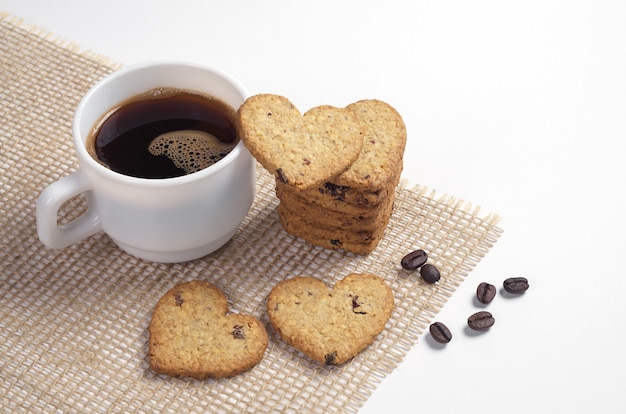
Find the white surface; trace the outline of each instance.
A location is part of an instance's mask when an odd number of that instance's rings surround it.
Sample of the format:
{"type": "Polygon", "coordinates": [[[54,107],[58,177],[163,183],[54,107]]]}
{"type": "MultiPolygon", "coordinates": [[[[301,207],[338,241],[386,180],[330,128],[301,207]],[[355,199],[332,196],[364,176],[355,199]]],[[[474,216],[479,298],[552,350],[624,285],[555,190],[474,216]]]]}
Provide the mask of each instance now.
{"type": "Polygon", "coordinates": [[[409,133],[404,176],[412,181],[465,200],[502,216],[503,236],[445,306],[437,319],[449,325],[455,338],[443,349],[434,346],[425,333],[395,372],[384,380],[363,408],[362,413],[450,413],[479,411],[489,413],[565,412],[625,412],[626,356],[623,350],[626,282],[625,259],[626,199],[623,139],[626,135],[626,2],[593,0],[451,1],[376,2],[372,1],[158,1],[0,0],[0,8],[82,47],[127,64],[158,58],[179,58],[217,66],[239,79],[253,93],[268,92],[286,95],[302,110],[321,104],[344,105],[362,98],[379,98],[395,106],[404,117],[409,133]],[[482,335],[469,335],[464,327],[467,316],[477,310],[472,299],[477,284],[487,280],[499,286],[507,276],[528,276],[532,288],[522,297],[509,300],[499,295],[487,309],[497,318],[494,328],[482,335]]]}

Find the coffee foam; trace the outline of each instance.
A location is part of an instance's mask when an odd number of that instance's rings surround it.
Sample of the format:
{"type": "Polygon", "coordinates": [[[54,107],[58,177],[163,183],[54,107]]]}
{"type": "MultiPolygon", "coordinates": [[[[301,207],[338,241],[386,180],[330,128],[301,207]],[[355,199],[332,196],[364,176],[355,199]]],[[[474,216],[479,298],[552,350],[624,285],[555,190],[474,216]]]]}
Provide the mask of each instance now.
{"type": "Polygon", "coordinates": [[[180,130],[162,134],[152,140],[148,148],[151,154],[156,156],[163,155],[167,156],[177,167],[184,170],[188,174],[201,170],[215,163],[221,159],[235,147],[236,143],[224,143],[211,134],[204,131],[196,130],[180,130]]]}

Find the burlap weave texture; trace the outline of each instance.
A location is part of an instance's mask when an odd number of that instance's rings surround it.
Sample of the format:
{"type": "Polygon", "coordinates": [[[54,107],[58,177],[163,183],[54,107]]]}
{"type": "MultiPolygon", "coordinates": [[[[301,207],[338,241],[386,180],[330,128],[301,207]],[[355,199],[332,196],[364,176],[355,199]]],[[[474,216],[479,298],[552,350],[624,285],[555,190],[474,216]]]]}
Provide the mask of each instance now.
{"type": "MultiPolygon", "coordinates": [[[[360,256],[314,247],[285,233],[279,224],[272,178],[263,169],[258,170],[257,196],[252,209],[232,241],[217,252],[199,260],[180,264],[159,264],[142,261],[121,252],[105,234],[98,234],[59,252],[45,248],[37,239],[34,209],[38,194],[49,184],[77,169],[70,136],[72,116],[80,98],[94,83],[121,65],[53,38],[6,15],[0,15],[0,271],[0,412],[318,412],[357,412],[382,379],[395,368],[454,291],[500,236],[496,215],[480,214],[476,208],[450,197],[437,198],[424,187],[398,190],[396,205],[384,239],[371,255],[360,256]],[[150,371],[147,361],[148,324],[155,302],[174,284],[196,278],[210,281],[225,292],[232,312],[251,313],[266,323],[271,340],[263,361],[251,371],[230,379],[200,381],[159,376],[150,371]],[[326,367],[310,362],[303,355],[283,343],[269,325],[265,312],[266,295],[277,282],[296,275],[315,275],[331,285],[351,272],[372,272],[385,278],[394,291],[396,307],[386,328],[373,345],[342,367],[326,367]],[[441,284],[428,285],[399,266],[401,257],[413,248],[424,248],[442,272],[441,284]]],[[[61,220],[69,221],[84,207],[78,198],[63,208],[61,220]]]]}

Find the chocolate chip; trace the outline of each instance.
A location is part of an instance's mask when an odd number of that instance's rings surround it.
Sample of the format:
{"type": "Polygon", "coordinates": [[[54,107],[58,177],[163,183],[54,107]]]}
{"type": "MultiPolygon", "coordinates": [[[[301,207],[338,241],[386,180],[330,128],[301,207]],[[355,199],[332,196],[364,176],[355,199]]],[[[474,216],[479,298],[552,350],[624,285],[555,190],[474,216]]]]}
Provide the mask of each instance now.
{"type": "Polygon", "coordinates": [[[283,171],[281,168],[278,168],[275,172],[277,179],[284,184],[288,184],[288,180],[283,171]]]}
{"type": "Polygon", "coordinates": [[[178,292],[176,292],[174,296],[176,306],[181,307],[184,301],[180,293],[178,292]]]}
{"type": "Polygon", "coordinates": [[[324,358],[326,366],[327,365],[334,365],[336,360],[336,351],[334,351],[331,353],[326,354],[324,358]]]}
{"type": "Polygon", "coordinates": [[[351,188],[347,186],[343,186],[328,182],[327,181],[324,185],[323,193],[327,194],[335,198],[335,200],[342,201],[346,200],[345,199],[346,194],[349,190],[351,188]]]}
{"type": "Polygon", "coordinates": [[[232,334],[235,339],[245,339],[245,336],[243,330],[243,326],[241,325],[236,325],[233,327],[233,331],[232,334]]]}
{"type": "Polygon", "coordinates": [[[359,302],[358,304],[358,297],[356,294],[352,299],[352,309],[354,313],[361,314],[366,314],[366,312],[361,309],[360,310],[361,306],[359,302]]]}

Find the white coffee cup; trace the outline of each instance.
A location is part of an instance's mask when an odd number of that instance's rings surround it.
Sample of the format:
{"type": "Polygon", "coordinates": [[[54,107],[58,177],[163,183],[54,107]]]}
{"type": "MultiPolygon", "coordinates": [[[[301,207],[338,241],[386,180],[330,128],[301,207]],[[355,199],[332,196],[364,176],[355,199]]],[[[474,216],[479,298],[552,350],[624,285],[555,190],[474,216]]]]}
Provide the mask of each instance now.
{"type": "Polygon", "coordinates": [[[77,171],[53,183],[43,191],[37,201],[37,226],[40,240],[50,248],[61,249],[103,230],[121,248],[132,255],[146,260],[158,262],[184,262],[204,256],[223,246],[235,233],[251,207],[255,193],[255,162],[241,140],[229,154],[215,164],[194,173],[174,178],[156,179],[137,178],[112,171],[93,159],[87,151],[86,142],[90,132],[105,113],[123,101],[154,88],[165,87],[184,89],[210,95],[237,109],[248,96],[248,92],[238,81],[216,69],[195,64],[180,62],[149,62],[124,68],[110,75],[97,84],[84,96],[75,113],[73,124],[73,137],[79,165],[77,171]],[[65,202],[84,193],[88,208],[84,214],[68,224],[58,224],[58,211],[65,202]]]}

